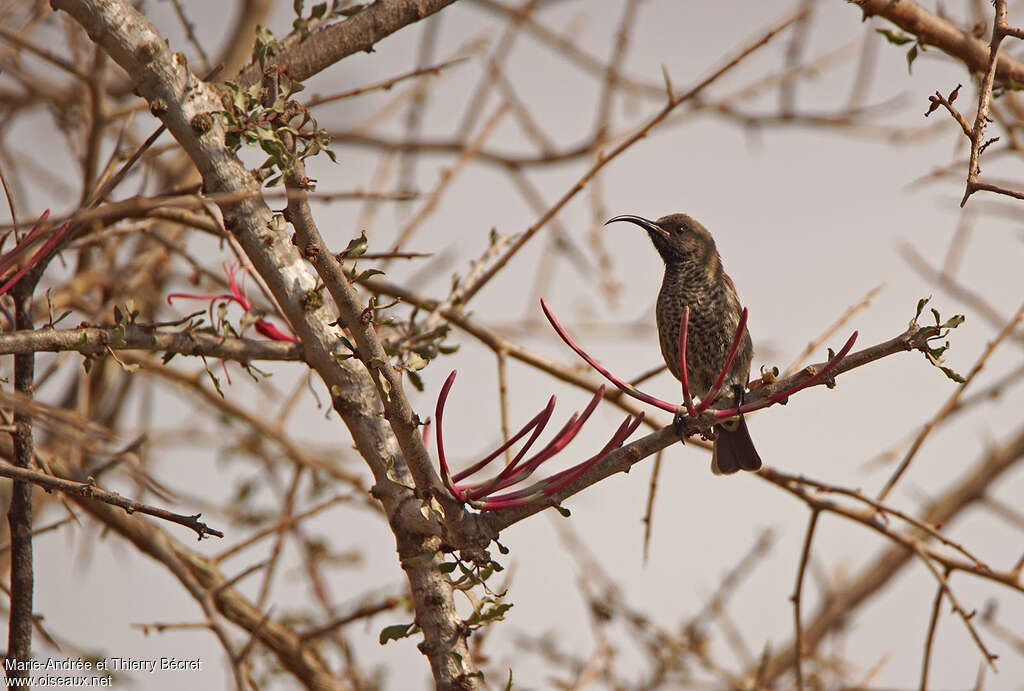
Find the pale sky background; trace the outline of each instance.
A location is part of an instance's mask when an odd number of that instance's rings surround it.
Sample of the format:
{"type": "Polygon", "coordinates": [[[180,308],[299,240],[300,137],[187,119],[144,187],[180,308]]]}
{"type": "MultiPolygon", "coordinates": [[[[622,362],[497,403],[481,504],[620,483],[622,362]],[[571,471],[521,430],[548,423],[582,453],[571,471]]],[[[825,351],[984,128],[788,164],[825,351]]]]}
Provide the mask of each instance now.
{"type": "MultiPolygon", "coordinates": [[[[967,322],[953,333],[948,365],[965,374],[997,330],[918,276],[898,254],[905,243],[939,266],[961,217],[962,177],[912,188],[909,183],[964,154],[962,138],[942,111],[925,121],[928,94],[968,81],[962,67],[930,49],[907,71],[905,51],[876,35],[878,64],[867,104],[901,100],[872,121],[899,130],[933,127],[935,136],[907,145],[841,130],[786,127],[754,131],[704,115],[656,131],[606,168],[602,181],[609,215],[688,212],[708,227],[749,311],[756,363],[784,366],[852,304],[881,282],[886,288],[827,344],[837,349],[852,329],[859,329],[858,349],[889,339],[904,330],[919,298],[930,294],[945,318],[967,310],[967,322]]],[[[730,601],[730,612],[754,655],[793,636],[791,595],[808,513],[793,497],[752,476],[712,477],[704,451],[676,446],[666,452],[656,504],[649,561],[642,564],[643,516],[653,458],[568,500],[572,527],[632,607],[671,629],[691,617],[763,529],[772,528],[776,546],[730,601]]],[[[203,657],[205,671],[137,677],[136,689],[223,688],[230,683],[217,642],[207,633],[173,632],[143,636],[130,622],[195,621],[200,610],[169,574],[118,539],[88,528],[88,536],[53,533],[36,539],[37,607],[54,631],[110,655],[203,657]]],[[[751,432],[767,465],[877,494],[892,468],[866,470],[865,463],[917,430],[953,392],[955,386],[917,353],[891,357],[841,377],[835,391],[817,387],[750,419],[751,432]]],[[[551,632],[560,648],[588,657],[595,647],[578,568],[554,528],[559,516],[549,511],[512,527],[501,538],[513,553],[498,559],[514,571],[509,597],[515,606],[489,633],[488,650],[498,669],[513,667],[517,688],[549,688],[546,662],[513,646],[517,638],[551,632]]],[[[587,350],[614,371],[629,378],[662,361],[653,331],[653,304],[661,278],[660,260],[639,229],[620,224],[604,231],[623,290],[614,308],[562,258],[556,262],[547,298],[566,325],[607,321],[617,328],[575,330],[587,350]]],[[[793,2],[680,2],[652,0],[641,5],[626,62],[626,73],[657,84],[664,64],[678,90],[696,82],[794,6],[793,2]]],[[[454,261],[419,286],[435,298],[484,250],[491,227],[505,234],[523,231],[537,218],[498,169],[474,164],[462,173],[407,250],[456,252],[454,261]]],[[[843,649],[879,687],[916,687],[935,583],[925,568],[915,562],[848,624],[843,649]]],[[[421,416],[431,415],[438,389],[452,367],[461,371],[445,413],[449,456],[460,464],[493,447],[500,436],[494,356],[457,331],[460,353],[433,363],[423,372],[427,392],[412,399],[421,416]]],[[[509,61],[510,79],[560,149],[590,136],[601,84],[522,33],[509,61]]],[[[1020,386],[930,437],[890,502],[909,511],[943,490],[1020,421],[1020,386]]],[[[398,593],[404,585],[390,534],[378,518],[356,508],[338,508],[309,523],[309,533],[327,536],[337,550],[360,550],[362,564],[328,571],[337,601],[355,600],[371,587],[398,593]]],[[[1021,301],[1023,248],[1020,222],[978,213],[958,277],[1008,318],[1021,301]]],[[[494,328],[542,317],[529,289],[549,236],[543,232],[471,303],[474,316],[494,328]]],[[[367,84],[414,68],[422,25],[411,27],[312,79],[307,92],[331,93],[367,84]]],[[[389,689],[422,688],[430,674],[415,637],[381,647],[376,636],[383,626],[410,620],[412,614],[393,611],[349,630],[360,662],[386,669],[389,689]]],[[[833,516],[822,516],[815,539],[814,557],[831,578],[851,578],[891,543],[833,516]]],[[[622,2],[557,2],[538,17],[604,61],[612,53],[622,2]]],[[[210,499],[249,469],[192,448],[173,448],[158,457],[157,476],[210,499]]],[[[945,606],[939,626],[931,676],[937,689],[969,689],[981,659],[965,629],[945,606]]],[[[426,137],[451,138],[484,64],[479,56],[444,73],[432,89],[423,129],[426,137]]],[[[984,510],[974,509],[948,527],[949,533],[999,569],[1014,564],[1024,544],[1021,534],[984,510]]],[[[559,422],[590,397],[510,361],[512,422],[524,422],[555,392],[559,422]]],[[[813,57],[861,39],[875,24],[862,24],[858,8],[837,0],[818,2],[803,54],[813,57]]],[[[457,3],[442,13],[437,61],[481,34],[496,42],[501,30],[493,15],[469,3],[457,3]]],[[[798,87],[798,112],[829,113],[845,107],[855,70],[856,48],[842,66],[798,87]]],[[[370,186],[377,154],[338,145],[339,166],[319,158],[310,168],[325,191],[370,186]]],[[[1002,623],[1024,622],[1024,598],[959,573],[952,581],[961,603],[980,610],[994,597],[1002,623]]],[[[721,96],[783,66],[788,34],[709,92],[721,96]]],[[[207,49],[216,45],[232,22],[227,3],[184,2],[207,49]]],[[[343,426],[307,401],[292,430],[343,449],[349,445],[343,426]]],[[[330,245],[342,248],[357,231],[358,203],[320,207],[317,219],[330,245]]],[[[984,639],[1002,658],[986,689],[1021,689],[1024,669],[1021,655],[982,628],[984,639]]],[[[592,454],[623,415],[604,405],[557,467],[592,454]]],[[[395,92],[333,105],[318,114],[324,126],[345,128],[361,122],[395,92]]],[[[530,174],[550,204],[578,179],[587,163],[579,161],[530,174]]],[[[367,230],[372,249],[384,250],[420,201],[400,211],[385,205],[367,230]]],[[[590,260],[591,209],[584,193],[558,216],[590,260]]],[[[293,566],[279,571],[272,599],[279,612],[311,597],[293,566]]],[[[255,388],[239,373],[229,394],[254,407],[270,387],[284,392],[296,366],[275,366],[273,385],[255,388]]],[[[579,362],[546,327],[525,337],[517,327],[512,337],[560,363],[579,362]]],[[[189,52],[169,2],[147,2],[143,8],[176,49],[189,52]]],[[[613,113],[616,132],[651,116],[661,103],[617,99],[613,113]]],[[[1003,344],[979,379],[979,388],[1021,361],[1020,344],[1003,344]]],[[[158,399],[162,428],[195,420],[188,397],[158,399]]],[[[507,151],[530,150],[514,120],[506,117],[486,146],[507,151]]],[[[450,159],[423,155],[417,170],[416,189],[430,191],[450,159]]],[[[1019,506],[1024,480],[1019,468],[1001,481],[995,495],[1019,506]]],[[[678,396],[678,384],[666,373],[645,386],[663,399],[678,396]]],[[[985,174],[1021,178],[1019,163],[983,162],[985,174]]],[[[779,92],[772,90],[744,111],[774,113],[779,92]]],[[[618,664],[639,674],[645,663],[626,644],[618,664]]],[[[290,25],[291,3],[283,3],[271,27],[282,36],[290,25]]],[[[804,612],[814,613],[818,591],[812,577],[805,586],[804,612]]],[[[388,277],[399,282],[423,264],[393,264],[388,277]]],[[[264,557],[251,552],[225,566],[230,575],[264,557]]],[[[958,103],[969,113],[975,94],[966,83],[958,103]]],[[[383,131],[401,137],[404,110],[383,131]]],[[[211,556],[236,540],[196,546],[211,556]]],[[[977,211],[989,200],[979,193],[968,206],[977,211]]],[[[187,531],[168,528],[177,538],[189,541],[187,531]]]]}

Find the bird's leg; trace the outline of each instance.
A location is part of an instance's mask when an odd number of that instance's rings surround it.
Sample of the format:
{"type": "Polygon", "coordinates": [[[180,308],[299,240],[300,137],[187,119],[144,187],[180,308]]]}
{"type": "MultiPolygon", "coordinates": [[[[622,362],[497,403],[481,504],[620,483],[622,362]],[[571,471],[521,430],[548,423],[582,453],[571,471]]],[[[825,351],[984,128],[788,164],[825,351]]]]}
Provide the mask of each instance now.
{"type": "MultiPolygon", "coordinates": [[[[742,406],[745,399],[746,391],[743,385],[739,384],[733,384],[730,386],[733,396],[733,407],[737,409],[742,406]]],[[[738,427],[739,416],[728,418],[718,424],[728,430],[732,431],[738,427]]]]}
{"type": "Polygon", "coordinates": [[[688,416],[687,413],[687,409],[685,405],[679,405],[676,409],[673,421],[673,427],[682,444],[686,444],[685,426],[685,422],[688,416]]]}

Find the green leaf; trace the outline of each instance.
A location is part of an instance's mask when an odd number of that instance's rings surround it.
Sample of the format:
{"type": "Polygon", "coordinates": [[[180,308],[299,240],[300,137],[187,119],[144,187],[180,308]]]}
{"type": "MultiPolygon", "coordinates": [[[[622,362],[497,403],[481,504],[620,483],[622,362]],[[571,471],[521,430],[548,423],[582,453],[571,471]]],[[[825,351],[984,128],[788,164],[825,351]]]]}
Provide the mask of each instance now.
{"type": "Polygon", "coordinates": [[[511,667],[509,670],[507,682],[505,686],[505,691],[511,691],[513,687],[513,675],[511,667]]]}
{"type": "Polygon", "coordinates": [[[565,518],[571,517],[571,513],[570,510],[560,505],[554,505],[553,509],[554,508],[565,518]]]}
{"type": "Polygon", "coordinates": [[[503,620],[505,613],[514,606],[512,603],[496,604],[489,608],[485,606],[475,612],[466,620],[466,624],[470,626],[489,623],[495,621],[503,620]]]}
{"type": "Polygon", "coordinates": [[[443,573],[451,573],[454,571],[458,564],[457,562],[445,562],[439,565],[438,570],[443,573]]]}
{"type": "Polygon", "coordinates": [[[965,315],[955,315],[944,323],[940,325],[939,324],[940,328],[945,328],[949,329],[956,328],[965,321],[965,315]]]}
{"type": "Polygon", "coordinates": [[[912,65],[918,56],[919,52],[919,44],[915,43],[908,52],[906,56],[908,67],[908,73],[912,73],[912,65]]]}
{"type": "Polygon", "coordinates": [[[931,299],[932,296],[930,296],[919,299],[914,317],[913,322],[916,322],[923,310],[926,305],[931,299]]]}
{"type": "Polygon", "coordinates": [[[327,3],[325,2],[316,4],[311,11],[311,18],[316,19],[320,19],[326,15],[327,9],[327,3]]]}
{"type": "Polygon", "coordinates": [[[400,624],[388,626],[381,630],[379,638],[380,645],[384,645],[393,640],[399,640],[407,637],[413,634],[417,627],[413,622],[408,624],[400,624]]]}
{"type": "Polygon", "coordinates": [[[211,380],[218,394],[223,398],[225,398],[224,394],[221,387],[219,380],[208,368],[207,373],[211,380]]]}
{"type": "Polygon", "coordinates": [[[408,374],[409,379],[412,384],[417,391],[422,392],[425,390],[424,384],[422,379],[418,373],[411,371],[408,374]]]}
{"type": "Polygon", "coordinates": [[[876,29],[876,33],[877,33],[885,37],[889,43],[896,45],[903,45],[916,39],[912,36],[908,35],[894,29],[888,28],[876,29]]]}
{"type": "Polygon", "coordinates": [[[368,269],[361,272],[356,278],[357,281],[361,281],[376,275],[383,275],[386,273],[384,271],[377,269],[368,269]]]}
{"type": "Polygon", "coordinates": [[[123,348],[126,346],[126,342],[125,337],[126,333],[124,324],[119,323],[113,330],[112,337],[111,346],[116,349],[123,348]]]}
{"type": "Polygon", "coordinates": [[[358,238],[353,239],[342,253],[343,258],[350,259],[360,256],[367,251],[368,243],[365,233],[363,230],[358,238]]]}
{"type": "Polygon", "coordinates": [[[939,369],[950,379],[956,382],[961,384],[966,383],[966,379],[961,375],[952,369],[948,367],[943,366],[939,366],[939,369]]]}

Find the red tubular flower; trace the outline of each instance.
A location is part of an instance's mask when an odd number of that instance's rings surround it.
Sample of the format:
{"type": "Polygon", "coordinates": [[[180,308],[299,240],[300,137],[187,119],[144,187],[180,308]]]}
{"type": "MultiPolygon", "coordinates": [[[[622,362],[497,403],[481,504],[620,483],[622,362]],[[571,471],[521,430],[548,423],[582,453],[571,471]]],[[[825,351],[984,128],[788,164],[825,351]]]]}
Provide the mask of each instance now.
{"type": "Polygon", "coordinates": [[[577,435],[604,396],[605,388],[601,387],[581,414],[574,413],[547,445],[528,459],[524,460],[527,453],[537,440],[553,414],[556,398],[552,396],[543,410],[535,416],[505,443],[479,461],[453,476],[448,465],[443,442],[443,421],[444,407],[457,373],[453,371],[446,380],[439,395],[435,411],[435,430],[441,478],[446,489],[457,500],[480,510],[498,510],[520,506],[551,496],[579,477],[610,451],[621,446],[640,424],[643,416],[628,416],[601,451],[583,462],[540,481],[526,488],[502,494],[495,493],[522,482],[530,477],[538,467],[564,449],[577,435]],[[496,476],[483,482],[465,483],[460,481],[480,471],[527,434],[529,438],[517,454],[496,476]]]}
{"type": "MultiPolygon", "coordinates": [[[[173,304],[173,299],[178,298],[204,300],[211,302],[208,309],[211,326],[215,323],[213,315],[214,308],[218,302],[234,302],[241,306],[245,312],[251,312],[252,304],[244,287],[244,276],[241,287],[236,279],[236,274],[239,270],[238,265],[225,262],[223,267],[230,286],[230,293],[212,294],[170,293],[166,298],[169,305],[173,304]]],[[[270,340],[297,342],[299,340],[295,336],[284,333],[272,323],[264,319],[258,319],[254,324],[255,330],[270,340]]],[[[247,269],[241,268],[243,274],[247,269]]]]}

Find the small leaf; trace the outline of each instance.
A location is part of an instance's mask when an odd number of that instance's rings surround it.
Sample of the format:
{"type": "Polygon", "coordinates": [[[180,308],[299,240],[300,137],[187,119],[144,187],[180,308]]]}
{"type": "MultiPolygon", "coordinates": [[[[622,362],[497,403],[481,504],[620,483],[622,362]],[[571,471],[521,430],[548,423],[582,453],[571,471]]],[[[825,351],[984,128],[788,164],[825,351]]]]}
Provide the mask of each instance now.
{"type": "Polygon", "coordinates": [[[221,387],[219,380],[208,368],[207,373],[212,381],[215,388],[217,392],[221,397],[221,398],[225,398],[224,394],[221,387]]]}
{"type": "Polygon", "coordinates": [[[913,321],[916,322],[927,303],[931,300],[931,296],[930,296],[919,299],[913,321]]]}
{"type": "Polygon", "coordinates": [[[961,375],[952,369],[948,367],[943,366],[939,366],[939,369],[950,379],[956,382],[961,384],[966,383],[966,379],[961,375]]]}
{"type": "Polygon", "coordinates": [[[343,258],[349,259],[360,256],[366,252],[368,243],[364,230],[358,238],[353,239],[342,253],[343,258]]]}
{"type": "Polygon", "coordinates": [[[883,29],[876,29],[876,33],[877,33],[885,37],[889,43],[896,45],[903,45],[912,41],[915,40],[913,37],[891,28],[887,28],[883,29]]]}
{"type": "Polygon", "coordinates": [[[424,384],[422,379],[418,373],[411,371],[408,374],[409,379],[412,384],[417,391],[422,392],[425,390],[424,384]]]}
{"type": "Polygon", "coordinates": [[[512,603],[496,604],[489,608],[483,608],[479,611],[473,613],[466,621],[466,625],[475,625],[489,623],[494,621],[503,620],[505,613],[514,606],[512,603]]]}
{"type": "Polygon", "coordinates": [[[356,278],[357,281],[361,281],[376,275],[383,275],[386,273],[384,271],[377,269],[368,269],[361,272],[356,278]]]}
{"type": "Polygon", "coordinates": [[[915,43],[908,52],[906,57],[908,66],[908,73],[912,73],[912,65],[918,56],[919,52],[919,44],[915,43]]]}
{"type": "Polygon", "coordinates": [[[124,348],[127,344],[125,338],[126,333],[124,324],[119,323],[113,330],[112,335],[111,345],[116,349],[124,348]]]}
{"type": "Polygon", "coordinates": [[[427,364],[426,360],[414,352],[411,352],[405,362],[405,368],[407,372],[416,372],[423,369],[427,364]]]}
{"type": "Polygon", "coordinates": [[[554,508],[565,518],[570,518],[571,514],[570,510],[560,505],[554,505],[553,509],[554,508]]]}
{"type": "Polygon", "coordinates": [[[401,624],[388,626],[381,630],[379,641],[382,646],[393,640],[399,640],[410,636],[416,628],[413,622],[408,624],[401,624]]]}

